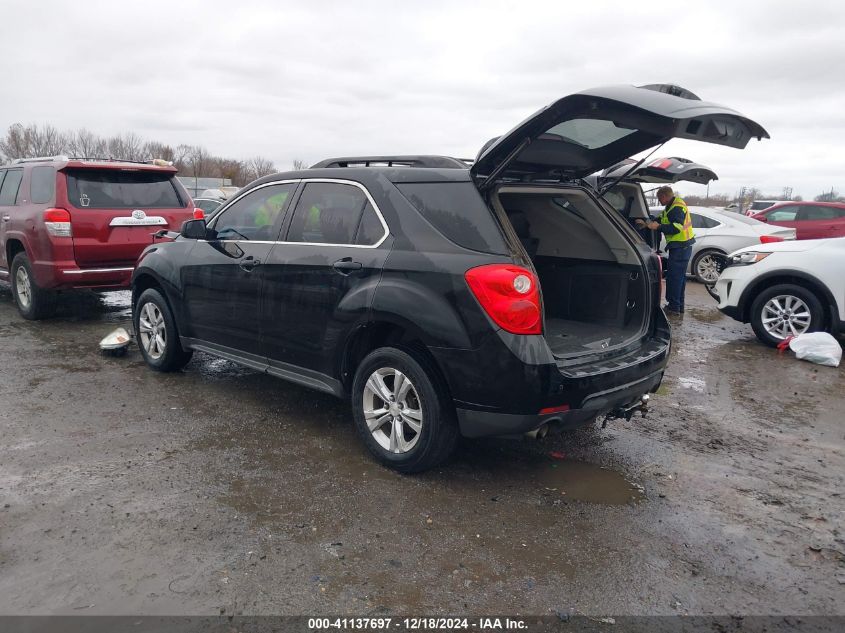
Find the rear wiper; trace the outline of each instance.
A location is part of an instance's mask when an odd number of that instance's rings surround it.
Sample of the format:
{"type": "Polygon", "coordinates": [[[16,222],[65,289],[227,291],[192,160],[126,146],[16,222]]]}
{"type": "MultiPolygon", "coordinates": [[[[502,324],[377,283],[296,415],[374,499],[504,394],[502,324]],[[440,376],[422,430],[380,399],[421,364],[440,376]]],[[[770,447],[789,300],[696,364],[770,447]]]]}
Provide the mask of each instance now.
{"type": "Polygon", "coordinates": [[[597,195],[602,196],[634,171],[646,160],[665,144],[665,141],[657,146],[647,155],[632,165],[630,169],[609,184],[603,187],[599,187],[597,195]]]}

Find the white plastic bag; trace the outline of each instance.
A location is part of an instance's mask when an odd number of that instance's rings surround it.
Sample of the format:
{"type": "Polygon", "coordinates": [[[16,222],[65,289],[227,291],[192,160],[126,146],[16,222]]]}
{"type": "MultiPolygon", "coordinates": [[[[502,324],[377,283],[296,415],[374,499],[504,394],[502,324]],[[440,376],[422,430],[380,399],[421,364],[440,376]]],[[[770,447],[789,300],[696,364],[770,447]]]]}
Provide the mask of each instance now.
{"type": "Polygon", "coordinates": [[[798,335],[789,341],[789,348],[795,352],[797,358],[827,366],[838,367],[841,361],[843,350],[836,338],[827,332],[812,332],[798,335]]]}

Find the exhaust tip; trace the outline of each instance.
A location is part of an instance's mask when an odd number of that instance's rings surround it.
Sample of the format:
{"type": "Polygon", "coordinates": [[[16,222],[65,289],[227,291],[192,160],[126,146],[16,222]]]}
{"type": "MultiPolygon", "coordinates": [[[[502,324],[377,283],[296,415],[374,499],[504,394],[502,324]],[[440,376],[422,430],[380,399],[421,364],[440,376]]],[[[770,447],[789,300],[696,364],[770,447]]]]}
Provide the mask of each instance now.
{"type": "Polygon", "coordinates": [[[549,425],[545,423],[536,429],[529,431],[525,433],[525,437],[532,439],[540,439],[544,438],[548,433],[549,425]]]}

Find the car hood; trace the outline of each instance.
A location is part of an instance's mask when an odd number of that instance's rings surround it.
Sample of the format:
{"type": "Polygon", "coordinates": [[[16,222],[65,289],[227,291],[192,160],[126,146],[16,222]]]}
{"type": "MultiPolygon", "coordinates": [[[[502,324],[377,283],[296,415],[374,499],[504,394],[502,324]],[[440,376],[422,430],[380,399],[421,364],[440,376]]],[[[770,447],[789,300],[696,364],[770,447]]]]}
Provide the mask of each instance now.
{"type": "Polygon", "coordinates": [[[701,184],[706,184],[719,178],[713,170],[705,166],[680,157],[667,157],[652,160],[632,170],[637,161],[628,158],[605,170],[599,175],[599,181],[603,183],[622,178],[626,181],[641,183],[668,184],[685,181],[701,184]]]}
{"type": "Polygon", "coordinates": [[[472,166],[471,172],[479,186],[487,187],[501,177],[539,179],[582,178],[672,138],[682,138],[742,148],[753,138],[770,138],[764,127],[731,109],[702,100],[687,90],[676,86],[661,84],[638,87],[627,85],[595,88],[561,98],[531,116],[504,135],[487,143],[472,166]]]}
{"type": "Polygon", "coordinates": [[[845,238],[831,238],[829,239],[803,240],[787,241],[756,245],[740,249],[731,254],[746,252],[768,252],[772,253],[783,252],[804,252],[813,250],[839,240],[845,245],[845,238]]]}

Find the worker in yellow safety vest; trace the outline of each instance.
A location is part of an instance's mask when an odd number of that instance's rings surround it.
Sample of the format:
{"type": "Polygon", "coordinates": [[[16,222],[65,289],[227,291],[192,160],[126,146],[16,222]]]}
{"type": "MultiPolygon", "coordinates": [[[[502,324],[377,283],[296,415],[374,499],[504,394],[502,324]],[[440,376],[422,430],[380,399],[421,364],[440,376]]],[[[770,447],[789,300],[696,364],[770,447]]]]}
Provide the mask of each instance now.
{"type": "Polygon", "coordinates": [[[658,202],[665,207],[657,220],[644,221],[639,220],[638,225],[659,231],[666,240],[669,261],[666,273],[666,297],[668,304],[665,311],[670,314],[680,314],[684,312],[684,306],[686,275],[695,239],[690,212],[684,200],[676,195],[671,187],[665,186],[657,190],[658,202]]]}

